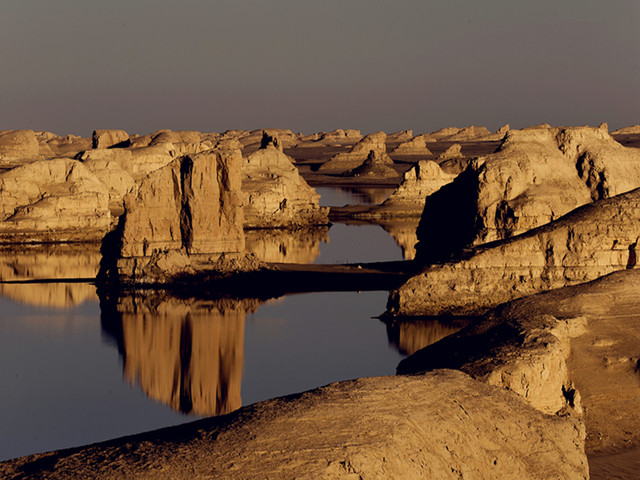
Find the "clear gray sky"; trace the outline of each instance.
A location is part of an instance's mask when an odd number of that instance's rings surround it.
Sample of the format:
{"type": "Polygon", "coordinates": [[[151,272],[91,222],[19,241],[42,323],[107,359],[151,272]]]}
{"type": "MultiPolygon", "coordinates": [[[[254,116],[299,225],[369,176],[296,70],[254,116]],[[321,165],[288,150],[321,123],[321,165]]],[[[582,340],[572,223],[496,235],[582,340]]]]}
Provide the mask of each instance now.
{"type": "Polygon", "coordinates": [[[596,125],[606,120],[612,129],[640,122],[640,0],[467,0],[315,0],[178,0],[0,0],[0,130],[27,128],[87,136],[95,128],[122,128],[132,133],[146,134],[161,128],[213,131],[275,127],[308,133],[339,128],[356,128],[364,131],[413,129],[416,134],[448,126],[483,125],[493,130],[508,122],[514,128],[545,122],[555,125],[596,125]]]}

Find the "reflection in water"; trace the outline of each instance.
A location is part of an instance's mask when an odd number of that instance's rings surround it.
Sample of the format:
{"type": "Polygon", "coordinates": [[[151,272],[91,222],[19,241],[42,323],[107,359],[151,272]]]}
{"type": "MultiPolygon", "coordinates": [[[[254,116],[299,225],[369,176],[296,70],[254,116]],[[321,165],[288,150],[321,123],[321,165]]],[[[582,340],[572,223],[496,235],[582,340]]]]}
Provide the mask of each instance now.
{"type": "MultiPolygon", "coordinates": [[[[16,282],[37,280],[95,278],[98,271],[101,257],[99,245],[58,244],[54,245],[14,246],[0,249],[0,282],[16,282]]],[[[0,295],[25,304],[62,308],[78,305],[88,300],[97,301],[95,286],[85,283],[43,283],[23,285],[0,283],[0,295]]]]}
{"type": "Polygon", "coordinates": [[[391,319],[385,322],[387,326],[387,333],[390,344],[394,345],[403,354],[410,355],[423,348],[434,343],[447,336],[455,333],[471,323],[473,319],[461,317],[436,317],[432,318],[415,320],[405,320],[391,319]]]}
{"type": "Polygon", "coordinates": [[[358,187],[333,187],[316,187],[316,192],[321,195],[320,202],[320,206],[333,206],[356,205],[360,204],[365,205],[376,205],[385,201],[396,188],[358,187]]]}
{"type": "Polygon", "coordinates": [[[293,230],[285,229],[269,229],[249,230],[245,231],[245,243],[247,251],[254,254],[257,258],[265,262],[306,264],[313,263],[320,253],[320,242],[328,242],[328,226],[318,228],[306,228],[293,230]]]}
{"type": "Polygon", "coordinates": [[[380,219],[379,223],[391,236],[402,249],[403,257],[406,260],[413,260],[416,252],[415,247],[418,240],[416,231],[420,218],[410,218],[390,219],[380,219]]]}
{"type": "Polygon", "coordinates": [[[157,293],[149,296],[136,296],[120,298],[114,308],[103,308],[103,326],[115,337],[124,360],[124,376],[131,384],[138,383],[143,391],[151,398],[160,401],[181,412],[202,415],[215,415],[228,413],[241,406],[241,384],[242,378],[245,313],[255,309],[258,301],[250,300],[184,301],[157,293]],[[106,315],[107,309],[113,313],[106,315]],[[113,314],[115,318],[106,318],[113,314]]]}

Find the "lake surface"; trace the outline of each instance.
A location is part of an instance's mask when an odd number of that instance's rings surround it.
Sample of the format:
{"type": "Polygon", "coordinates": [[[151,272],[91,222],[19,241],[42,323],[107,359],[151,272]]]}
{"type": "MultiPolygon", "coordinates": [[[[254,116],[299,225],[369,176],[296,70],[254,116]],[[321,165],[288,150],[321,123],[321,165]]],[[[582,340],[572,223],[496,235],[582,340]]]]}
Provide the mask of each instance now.
{"type": "MultiPolygon", "coordinates": [[[[90,282],[0,283],[0,419],[0,460],[44,451],[75,446],[191,421],[204,416],[226,413],[244,405],[350,378],[392,374],[407,350],[397,329],[391,329],[374,317],[384,312],[388,292],[339,292],[290,295],[268,301],[219,299],[184,301],[154,293],[99,301],[95,287],[90,282]]],[[[279,231],[270,236],[253,238],[253,246],[263,255],[276,257],[268,261],[293,261],[299,263],[349,263],[403,259],[403,249],[380,225],[334,225],[330,228],[294,234],[279,231]]],[[[0,274],[3,281],[90,278],[96,274],[100,258],[98,247],[58,246],[20,249],[0,253],[0,274]]],[[[423,337],[427,339],[439,334],[433,328],[425,323],[423,337]]]]}

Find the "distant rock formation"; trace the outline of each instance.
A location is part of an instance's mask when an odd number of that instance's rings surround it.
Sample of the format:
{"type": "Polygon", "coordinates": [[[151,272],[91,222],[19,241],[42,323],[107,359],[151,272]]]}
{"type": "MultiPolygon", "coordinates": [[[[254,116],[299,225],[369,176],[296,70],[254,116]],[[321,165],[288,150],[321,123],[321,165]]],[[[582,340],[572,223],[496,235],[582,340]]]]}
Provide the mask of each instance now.
{"type": "Polygon", "coordinates": [[[136,193],[125,196],[125,213],[122,224],[116,234],[121,238],[113,240],[120,245],[117,255],[117,273],[122,281],[160,282],[170,280],[172,276],[189,270],[200,256],[210,261],[226,253],[242,255],[244,250],[243,221],[241,197],[241,155],[239,150],[217,150],[178,158],[164,167],[149,174],[142,182],[136,193]]]}
{"type": "Polygon", "coordinates": [[[300,394],[259,403],[242,409],[222,419],[209,419],[195,423],[76,449],[25,457],[0,464],[0,474],[10,477],[27,470],[34,476],[55,480],[83,475],[93,477],[108,469],[125,478],[140,478],[152,472],[163,478],[199,477],[261,479],[268,475],[275,478],[399,478],[411,480],[422,478],[452,479],[467,478],[587,479],[589,474],[584,448],[584,426],[573,416],[550,416],[539,412],[514,393],[479,382],[460,372],[441,369],[424,375],[368,378],[336,383],[300,394]]]}
{"type": "Polygon", "coordinates": [[[365,177],[388,178],[394,178],[399,176],[398,172],[390,166],[394,163],[387,155],[383,155],[379,152],[371,150],[366,159],[361,165],[345,173],[344,176],[351,177],[365,177]]]}
{"type": "Polygon", "coordinates": [[[392,143],[407,142],[411,140],[413,136],[413,130],[405,130],[399,131],[394,133],[388,134],[386,139],[387,143],[392,143]]]}
{"type": "Polygon", "coordinates": [[[314,142],[328,145],[337,144],[354,144],[363,139],[361,132],[359,130],[349,129],[337,129],[330,132],[321,132],[317,134],[313,134],[318,138],[314,140],[311,138],[306,139],[306,137],[301,138],[303,141],[316,141],[314,142]]]}
{"type": "Polygon", "coordinates": [[[242,166],[242,193],[244,201],[244,209],[245,227],[252,228],[296,227],[314,225],[323,225],[328,223],[328,209],[319,205],[319,195],[304,180],[293,165],[291,159],[267,139],[265,146],[244,158],[242,166]]]}
{"type": "Polygon", "coordinates": [[[128,147],[130,144],[130,138],[128,133],[123,130],[104,129],[100,130],[95,130],[92,135],[92,149],[101,149],[115,147],[128,147]]]}
{"type": "Polygon", "coordinates": [[[184,413],[208,416],[225,414],[237,409],[242,405],[241,396],[245,314],[257,308],[257,302],[250,300],[240,300],[184,301],[158,293],[142,295],[131,295],[117,299],[116,305],[107,306],[112,309],[107,320],[109,330],[115,338],[123,357],[123,376],[133,385],[137,383],[146,395],[184,413]]]}
{"type": "Polygon", "coordinates": [[[461,149],[461,144],[455,143],[450,146],[442,153],[438,157],[439,161],[458,158],[462,158],[463,156],[461,149]]]}
{"type": "Polygon", "coordinates": [[[406,141],[402,142],[394,149],[392,153],[398,155],[410,155],[429,156],[434,155],[427,146],[427,142],[424,136],[418,136],[406,141]]]}
{"type": "Polygon", "coordinates": [[[337,173],[341,174],[354,169],[363,164],[368,157],[370,152],[373,151],[382,158],[385,163],[391,163],[393,162],[388,156],[386,152],[386,135],[383,131],[374,133],[368,135],[354,145],[352,149],[348,152],[338,154],[320,166],[319,171],[325,173],[337,173]]]}
{"type": "Polygon", "coordinates": [[[622,147],[605,130],[586,127],[552,128],[543,126],[521,130],[510,130],[498,152],[471,162],[470,166],[451,183],[427,199],[418,236],[421,242],[419,248],[426,263],[445,259],[467,246],[510,237],[554,220],[577,207],[598,199],[607,198],[640,186],[640,149],[622,147]],[[439,235],[430,235],[435,230],[439,235]]]}
{"type": "Polygon", "coordinates": [[[428,141],[438,141],[463,142],[483,140],[492,135],[492,134],[487,128],[483,127],[470,126],[465,128],[447,127],[428,134],[424,134],[424,138],[428,141]]]}
{"type": "Polygon", "coordinates": [[[610,133],[613,135],[621,135],[636,134],[640,134],[640,125],[631,125],[633,126],[629,126],[621,128],[610,133]]]}
{"type": "Polygon", "coordinates": [[[54,159],[33,161],[0,174],[0,243],[70,242],[74,241],[99,242],[110,227],[109,197],[106,186],[99,181],[82,163],[71,159],[54,159]]]}
{"type": "MultiPolygon", "coordinates": [[[[387,308],[391,313],[403,315],[431,315],[480,313],[500,303],[539,292],[592,280],[615,271],[636,266],[640,233],[640,188],[631,192],[586,205],[549,224],[504,241],[482,245],[468,251],[456,261],[430,266],[391,293],[387,308]]],[[[416,261],[421,262],[419,249],[416,261]]]]}
{"type": "Polygon", "coordinates": [[[25,162],[39,160],[43,158],[40,152],[40,147],[35,133],[31,130],[10,130],[8,131],[0,131],[0,168],[12,168],[25,162]]]}
{"type": "Polygon", "coordinates": [[[443,171],[436,162],[432,161],[421,160],[413,167],[404,174],[403,180],[399,187],[375,210],[376,215],[387,216],[413,216],[420,217],[424,208],[426,198],[438,190],[445,185],[452,182],[456,177],[456,175],[448,174],[443,171]]]}

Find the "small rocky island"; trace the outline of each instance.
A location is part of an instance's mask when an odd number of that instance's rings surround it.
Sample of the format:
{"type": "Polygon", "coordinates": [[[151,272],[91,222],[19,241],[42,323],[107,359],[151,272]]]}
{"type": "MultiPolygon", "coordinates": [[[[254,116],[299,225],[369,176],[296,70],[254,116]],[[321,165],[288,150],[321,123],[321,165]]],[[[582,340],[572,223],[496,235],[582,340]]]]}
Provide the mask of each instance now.
{"type": "MultiPolygon", "coordinates": [[[[615,455],[636,455],[640,446],[640,275],[636,267],[640,232],[640,125],[610,132],[606,123],[598,127],[554,127],[545,124],[517,130],[506,125],[494,133],[482,127],[448,128],[425,134],[338,130],[305,135],[279,129],[209,133],[165,130],[142,136],[119,130],[95,130],[91,138],[21,130],[0,132],[0,239],[4,258],[13,259],[0,281],[62,278],[47,262],[55,255],[74,268],[78,276],[95,280],[102,304],[122,317],[136,311],[165,322],[167,306],[191,312],[190,301],[216,299],[215,309],[241,315],[253,308],[249,299],[231,306],[225,299],[273,298],[290,292],[389,290],[387,309],[380,317],[391,329],[404,332],[403,343],[414,345],[393,376],[348,380],[241,408],[239,386],[227,381],[224,399],[213,384],[188,402],[171,386],[161,389],[143,372],[141,382],[149,396],[205,414],[213,401],[220,416],[87,446],[17,458],[0,463],[2,478],[476,478],[587,479],[615,455]],[[287,264],[282,259],[287,246],[277,232],[285,229],[310,245],[337,220],[381,225],[404,246],[406,261],[314,266],[298,256],[287,264]],[[389,198],[367,205],[321,206],[314,187],[327,185],[394,188],[389,198]],[[436,317],[466,324],[420,345],[412,336],[411,321],[436,317]],[[84,260],[65,249],[80,244],[87,254],[84,260]],[[27,249],[32,260],[19,261],[27,249]]],[[[240,367],[232,361],[220,364],[211,375],[227,379],[240,367]]],[[[125,369],[142,369],[142,353],[128,350],[125,369]]]]}

